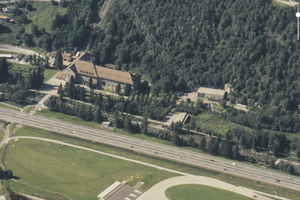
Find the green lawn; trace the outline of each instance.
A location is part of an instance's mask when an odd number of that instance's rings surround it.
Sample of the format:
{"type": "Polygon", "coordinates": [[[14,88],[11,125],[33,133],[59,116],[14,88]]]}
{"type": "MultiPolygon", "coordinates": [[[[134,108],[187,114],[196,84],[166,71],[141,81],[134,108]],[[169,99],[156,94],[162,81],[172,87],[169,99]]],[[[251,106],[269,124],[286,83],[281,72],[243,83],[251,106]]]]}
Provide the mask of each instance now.
{"type": "Polygon", "coordinates": [[[179,185],[167,189],[166,191],[166,195],[169,199],[170,200],[197,200],[201,199],[206,200],[236,200],[248,200],[252,199],[250,198],[237,194],[224,190],[202,185],[179,185]]]}
{"type": "Polygon", "coordinates": [[[3,104],[0,102],[0,107],[6,108],[14,110],[18,110],[19,112],[19,109],[13,107],[3,104]]]}
{"type": "MultiPolygon", "coordinates": [[[[142,181],[146,184],[141,188],[148,188],[163,180],[177,175],[172,173],[161,171],[156,169],[131,162],[122,160],[83,150],[51,143],[47,142],[25,139],[20,139],[16,142],[14,142],[10,145],[7,156],[7,164],[6,168],[12,170],[15,176],[20,176],[19,182],[28,184],[37,188],[40,188],[44,190],[56,192],[62,196],[66,196],[74,200],[91,199],[97,199],[97,195],[107,188],[110,185],[116,181],[129,180],[132,178],[134,183],[138,181],[142,181]]],[[[22,186],[17,189],[22,190],[22,186]]],[[[26,192],[25,190],[20,192],[26,192]]],[[[15,190],[15,188],[10,189],[15,190]]]]}
{"type": "MultiPolygon", "coordinates": [[[[43,26],[45,28],[47,33],[51,33],[51,28],[50,30],[52,20],[53,20],[57,12],[61,14],[62,14],[66,13],[67,9],[66,8],[62,8],[59,4],[57,5],[53,5],[49,2],[31,2],[33,6],[33,10],[32,11],[28,11],[25,13],[28,19],[29,19],[29,23],[27,24],[23,24],[19,25],[16,23],[12,23],[6,22],[3,23],[0,32],[0,42],[5,43],[13,44],[17,44],[19,40],[15,38],[15,33],[19,30],[21,26],[25,26],[25,31],[27,34],[31,34],[31,24],[33,23],[37,25],[40,30],[43,26]]],[[[33,40],[33,45],[29,46],[24,47],[33,50],[39,53],[45,52],[44,51],[44,49],[37,47],[39,46],[33,46],[37,44],[38,39],[34,35],[33,40]]],[[[7,14],[9,18],[10,18],[14,20],[15,22],[18,20],[19,16],[15,16],[7,14]]]]}
{"type": "Polygon", "coordinates": [[[99,124],[95,122],[87,122],[83,120],[79,117],[65,114],[57,112],[53,112],[48,109],[42,109],[42,111],[38,111],[36,114],[36,115],[40,115],[46,117],[47,117],[64,121],[80,125],[94,128],[98,128],[98,126],[99,124]]]}
{"type": "Polygon", "coordinates": [[[52,69],[46,68],[44,72],[44,82],[46,82],[58,72],[58,70],[56,69],[52,69]]]}
{"type": "Polygon", "coordinates": [[[7,100],[4,101],[4,102],[11,105],[21,108],[23,108],[27,106],[25,105],[19,104],[19,103],[7,100]]]}
{"type": "Polygon", "coordinates": [[[29,106],[22,111],[25,113],[29,113],[36,107],[34,106],[29,106]]]}
{"type": "MultiPolygon", "coordinates": [[[[33,21],[31,22],[37,25],[39,25],[38,26],[40,30],[43,26],[46,30],[46,32],[51,33],[51,24],[53,19],[54,19],[57,12],[61,14],[62,14],[66,13],[67,9],[62,7],[59,5],[53,5],[49,2],[32,2],[32,3],[34,10],[35,11],[31,11],[27,12],[27,18],[33,21]]],[[[30,26],[29,26],[26,27],[26,32],[32,33],[31,32],[30,26]]]]}
{"type": "Polygon", "coordinates": [[[216,114],[210,111],[211,112],[206,112],[206,111],[201,114],[197,115],[198,116],[189,115],[190,117],[195,119],[196,123],[202,130],[202,132],[206,130],[213,130],[217,132],[218,133],[224,134],[229,130],[236,127],[240,127],[246,129],[246,130],[250,130],[250,128],[234,123],[227,121],[226,121],[218,114],[216,114]]]}
{"type": "MultiPolygon", "coordinates": [[[[10,73],[13,73],[15,71],[21,71],[23,76],[26,77],[28,76],[28,73],[29,69],[33,69],[32,70],[36,68],[35,66],[28,64],[30,65],[25,65],[14,63],[10,63],[9,70],[10,73]]],[[[55,75],[58,71],[57,69],[45,68],[44,69],[44,82],[47,82],[51,77],[55,75]]]]}
{"type": "Polygon", "coordinates": [[[188,173],[196,175],[205,176],[215,178],[238,186],[242,186],[261,191],[271,194],[275,191],[277,192],[277,195],[296,200],[296,199],[300,200],[300,193],[287,189],[278,187],[276,186],[242,178],[205,169],[183,164],[161,159],[154,157],[136,153],[132,151],[111,146],[103,144],[91,142],[89,141],[71,137],[51,132],[30,127],[25,127],[18,130],[15,135],[18,136],[22,136],[22,135],[48,138],[63,141],[69,143],[78,145],[118,155],[153,164],[164,167],[188,173]]]}
{"type": "Polygon", "coordinates": [[[32,70],[36,68],[35,66],[28,64],[29,65],[25,65],[14,63],[10,63],[9,68],[9,73],[11,74],[15,71],[21,71],[23,76],[26,77],[28,76],[28,73],[29,69],[33,69],[32,70]]]}

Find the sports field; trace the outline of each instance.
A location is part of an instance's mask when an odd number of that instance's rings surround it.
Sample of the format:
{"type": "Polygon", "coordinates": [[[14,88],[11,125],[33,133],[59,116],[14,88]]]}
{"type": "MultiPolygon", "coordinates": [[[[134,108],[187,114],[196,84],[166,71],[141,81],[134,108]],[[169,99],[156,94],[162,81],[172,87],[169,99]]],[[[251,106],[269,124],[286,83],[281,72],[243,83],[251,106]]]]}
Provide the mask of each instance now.
{"type": "Polygon", "coordinates": [[[142,181],[146,184],[141,189],[147,189],[160,181],[178,175],[171,173],[162,171],[142,165],[83,150],[42,141],[24,139],[20,139],[11,143],[7,155],[7,162],[6,169],[12,169],[14,176],[20,177],[19,182],[11,181],[8,184],[12,190],[27,193],[29,189],[31,195],[42,196],[45,192],[47,199],[56,199],[55,195],[63,196],[68,199],[78,200],[87,199],[97,199],[97,195],[99,194],[110,185],[116,181],[129,180],[134,179],[128,183],[133,186],[137,181],[142,181]]]}
{"type": "Polygon", "coordinates": [[[166,195],[169,199],[170,200],[200,200],[198,199],[205,200],[250,200],[250,198],[237,194],[224,190],[202,185],[179,185],[170,188],[166,190],[166,195]]]}

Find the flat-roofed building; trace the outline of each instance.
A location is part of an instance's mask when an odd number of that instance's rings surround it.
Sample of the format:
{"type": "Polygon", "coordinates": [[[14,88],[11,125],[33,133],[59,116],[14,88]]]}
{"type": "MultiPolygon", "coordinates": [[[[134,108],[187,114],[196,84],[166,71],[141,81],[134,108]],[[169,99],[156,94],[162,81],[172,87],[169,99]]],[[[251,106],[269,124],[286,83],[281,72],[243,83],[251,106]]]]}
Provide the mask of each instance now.
{"type": "Polygon", "coordinates": [[[218,89],[214,89],[210,88],[200,87],[197,92],[198,99],[199,98],[205,98],[209,100],[215,101],[219,101],[223,99],[224,97],[224,95],[226,91],[224,90],[218,89]]]}
{"type": "Polygon", "coordinates": [[[0,16],[0,21],[8,22],[6,21],[8,21],[8,17],[3,15],[0,16]]]}
{"type": "Polygon", "coordinates": [[[16,6],[12,5],[9,5],[5,8],[3,8],[3,11],[7,13],[15,13],[16,9],[17,9],[16,6]]]}

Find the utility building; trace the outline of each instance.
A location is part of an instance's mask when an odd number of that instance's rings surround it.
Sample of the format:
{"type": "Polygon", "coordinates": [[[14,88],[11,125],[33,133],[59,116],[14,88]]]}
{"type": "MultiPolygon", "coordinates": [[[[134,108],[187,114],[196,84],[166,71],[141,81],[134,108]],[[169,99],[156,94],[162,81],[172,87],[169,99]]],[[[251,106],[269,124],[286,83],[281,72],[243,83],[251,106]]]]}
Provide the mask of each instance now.
{"type": "Polygon", "coordinates": [[[218,89],[214,89],[210,88],[200,87],[197,92],[198,99],[199,98],[205,98],[209,100],[215,101],[219,101],[223,99],[224,97],[224,95],[226,91],[224,90],[218,89]]]}

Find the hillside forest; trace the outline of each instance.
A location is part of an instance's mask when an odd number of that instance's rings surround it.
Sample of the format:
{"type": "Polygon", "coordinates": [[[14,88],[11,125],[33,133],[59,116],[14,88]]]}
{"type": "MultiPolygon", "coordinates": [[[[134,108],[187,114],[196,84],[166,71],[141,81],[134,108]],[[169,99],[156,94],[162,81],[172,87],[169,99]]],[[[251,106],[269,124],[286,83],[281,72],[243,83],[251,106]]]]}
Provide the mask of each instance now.
{"type": "MultiPolygon", "coordinates": [[[[232,103],[241,103],[253,108],[254,112],[246,113],[230,110],[224,115],[224,119],[256,129],[267,129],[285,132],[300,132],[298,109],[300,102],[299,90],[300,80],[298,72],[299,58],[299,44],[296,38],[296,8],[276,5],[270,0],[230,0],[226,1],[216,0],[161,0],[139,0],[135,1],[129,0],[128,2],[152,35],[165,49],[184,73],[196,86],[222,88],[228,83],[232,86],[232,91],[228,98],[232,103]]],[[[151,93],[156,94],[179,90],[186,91],[185,82],[172,71],[163,60],[158,50],[149,42],[120,1],[113,1],[100,28],[93,28],[99,20],[98,13],[104,1],[90,0],[86,1],[74,0],[67,3],[67,14],[57,14],[51,25],[52,32],[40,37],[41,43],[47,50],[54,49],[68,50],[70,52],[87,49],[96,55],[94,60],[97,64],[114,63],[118,69],[140,73],[151,83],[151,93]]]]}

